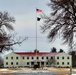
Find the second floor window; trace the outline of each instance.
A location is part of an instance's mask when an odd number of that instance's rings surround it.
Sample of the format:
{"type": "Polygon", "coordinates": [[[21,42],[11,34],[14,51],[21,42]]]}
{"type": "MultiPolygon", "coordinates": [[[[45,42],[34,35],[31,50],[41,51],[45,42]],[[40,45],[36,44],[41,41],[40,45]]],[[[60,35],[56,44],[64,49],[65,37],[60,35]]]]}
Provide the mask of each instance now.
{"type": "Polygon", "coordinates": [[[5,58],[8,59],[8,57],[5,58]]]}
{"type": "Polygon", "coordinates": [[[29,57],[26,58],[29,59],[29,57]]]}
{"type": "Polygon", "coordinates": [[[23,58],[24,60],[24,57],[23,58]]]}
{"type": "Polygon", "coordinates": [[[48,59],[48,57],[45,58],[48,59]]]}
{"type": "Polygon", "coordinates": [[[59,59],[59,57],[56,58],[59,59]]]}
{"type": "Polygon", "coordinates": [[[44,59],[44,57],[41,58],[44,59]]]}
{"type": "Polygon", "coordinates": [[[64,59],[64,57],[61,58],[64,59]]]}
{"type": "Polygon", "coordinates": [[[18,59],[18,57],[15,58],[18,59]]]}
{"type": "Polygon", "coordinates": [[[34,59],[34,57],[31,58],[34,59]]]}
{"type": "Polygon", "coordinates": [[[39,57],[36,58],[39,59],[39,57]]]}
{"type": "Polygon", "coordinates": [[[69,57],[66,58],[69,59],[69,57]]]}
{"type": "Polygon", "coordinates": [[[13,59],[13,57],[10,58],[13,59]]]}

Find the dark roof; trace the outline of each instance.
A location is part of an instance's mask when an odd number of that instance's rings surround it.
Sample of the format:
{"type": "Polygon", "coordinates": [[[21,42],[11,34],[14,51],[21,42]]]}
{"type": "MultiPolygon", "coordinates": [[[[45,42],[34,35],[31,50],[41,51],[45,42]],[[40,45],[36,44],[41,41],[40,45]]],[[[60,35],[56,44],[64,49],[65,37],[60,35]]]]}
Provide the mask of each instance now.
{"type": "Polygon", "coordinates": [[[42,56],[54,56],[58,54],[60,53],[58,53],[46,52],[37,52],[39,53],[33,52],[14,52],[14,53],[19,55],[22,56],[37,56],[35,55],[42,56]]]}

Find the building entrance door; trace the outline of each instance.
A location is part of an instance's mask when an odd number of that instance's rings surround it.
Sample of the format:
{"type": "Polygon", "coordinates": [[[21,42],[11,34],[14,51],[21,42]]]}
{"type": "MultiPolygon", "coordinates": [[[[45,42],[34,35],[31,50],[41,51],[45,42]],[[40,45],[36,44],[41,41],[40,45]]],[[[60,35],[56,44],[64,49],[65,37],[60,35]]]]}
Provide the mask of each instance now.
{"type": "Polygon", "coordinates": [[[38,66],[37,64],[38,68],[40,68],[40,62],[37,62],[38,66]]]}
{"type": "Polygon", "coordinates": [[[35,62],[34,65],[34,69],[39,68],[40,68],[40,62],[35,62]]]}

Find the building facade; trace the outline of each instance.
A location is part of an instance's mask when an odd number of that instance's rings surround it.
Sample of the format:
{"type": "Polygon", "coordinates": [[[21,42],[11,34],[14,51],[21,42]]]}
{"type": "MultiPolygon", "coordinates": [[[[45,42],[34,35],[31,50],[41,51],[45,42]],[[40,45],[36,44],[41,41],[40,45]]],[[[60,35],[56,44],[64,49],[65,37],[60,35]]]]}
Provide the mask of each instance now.
{"type": "Polygon", "coordinates": [[[33,67],[36,62],[40,68],[41,67],[45,66],[43,67],[48,66],[62,67],[70,67],[72,63],[71,60],[71,55],[64,53],[58,53],[44,52],[36,52],[38,53],[34,52],[13,52],[4,56],[4,67],[33,67]]]}
{"type": "Polygon", "coordinates": [[[60,53],[56,55],[55,58],[56,62],[55,66],[58,67],[68,67],[72,66],[72,59],[71,55],[70,55],[66,53],[60,53]]]}

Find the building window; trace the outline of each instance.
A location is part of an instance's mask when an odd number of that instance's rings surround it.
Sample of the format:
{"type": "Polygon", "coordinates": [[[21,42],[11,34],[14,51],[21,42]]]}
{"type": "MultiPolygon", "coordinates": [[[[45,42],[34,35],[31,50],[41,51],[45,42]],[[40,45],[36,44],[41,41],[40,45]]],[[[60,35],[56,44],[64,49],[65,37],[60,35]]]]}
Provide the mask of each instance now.
{"type": "Polygon", "coordinates": [[[56,58],[59,59],[59,57],[56,58]]]}
{"type": "Polygon", "coordinates": [[[15,58],[18,59],[18,57],[15,58]]]}
{"type": "Polygon", "coordinates": [[[16,65],[18,65],[18,62],[16,62],[16,65]]]}
{"type": "Polygon", "coordinates": [[[64,65],[64,62],[62,62],[62,65],[64,65]]]}
{"type": "Polygon", "coordinates": [[[34,62],[31,62],[31,65],[34,65],[34,62]]]}
{"type": "Polygon", "coordinates": [[[57,62],[57,65],[59,65],[59,62],[57,62]]]}
{"type": "Polygon", "coordinates": [[[24,57],[23,58],[24,60],[24,57]]]}
{"type": "Polygon", "coordinates": [[[11,65],[13,65],[13,62],[11,62],[11,65]]]}
{"type": "Polygon", "coordinates": [[[29,65],[29,62],[27,62],[27,65],[29,65]]]}
{"type": "Polygon", "coordinates": [[[8,65],[8,62],[6,62],[6,65],[8,65]]]}
{"type": "Polygon", "coordinates": [[[13,59],[13,57],[10,58],[13,59]]]}
{"type": "Polygon", "coordinates": [[[41,65],[44,65],[44,62],[41,62],[41,65]]]}
{"type": "Polygon", "coordinates": [[[44,57],[41,58],[44,59],[44,57]]]}
{"type": "Polygon", "coordinates": [[[69,59],[69,57],[66,58],[69,59]]]}
{"type": "Polygon", "coordinates": [[[64,59],[64,57],[61,58],[64,59]]]}
{"type": "Polygon", "coordinates": [[[34,59],[34,57],[31,58],[34,59]]]}
{"type": "Polygon", "coordinates": [[[36,58],[39,59],[39,57],[36,58]]]}
{"type": "Polygon", "coordinates": [[[29,57],[26,58],[29,59],[29,57]]]}
{"type": "Polygon", "coordinates": [[[53,57],[50,58],[53,59],[53,57]]]}
{"type": "Polygon", "coordinates": [[[48,62],[46,62],[46,65],[48,65],[48,62]]]}
{"type": "Polygon", "coordinates": [[[5,58],[8,59],[8,57],[5,58]]]}
{"type": "Polygon", "coordinates": [[[69,62],[67,62],[67,65],[69,65],[69,62]]]}
{"type": "Polygon", "coordinates": [[[48,59],[48,57],[45,58],[48,59]]]}

